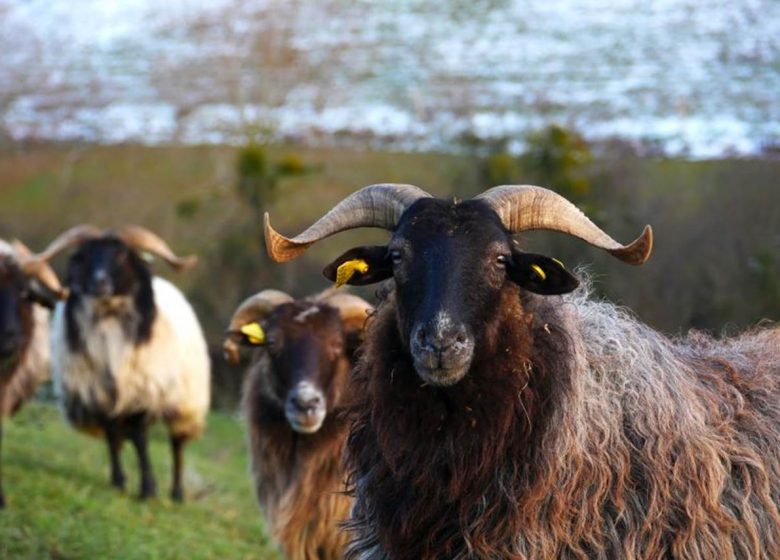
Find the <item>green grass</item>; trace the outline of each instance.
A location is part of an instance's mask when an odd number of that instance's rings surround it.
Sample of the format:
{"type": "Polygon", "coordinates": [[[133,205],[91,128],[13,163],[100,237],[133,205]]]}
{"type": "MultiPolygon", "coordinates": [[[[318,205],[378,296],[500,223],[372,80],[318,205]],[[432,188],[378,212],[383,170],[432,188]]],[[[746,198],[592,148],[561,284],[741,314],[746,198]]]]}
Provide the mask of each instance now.
{"type": "Polygon", "coordinates": [[[161,497],[145,502],[137,500],[138,469],[132,446],[125,445],[123,461],[128,479],[128,494],[119,493],[109,486],[107,453],[103,442],[78,433],[65,424],[54,405],[30,403],[13,419],[4,421],[3,472],[8,508],[0,514],[0,558],[5,559],[222,559],[279,559],[266,535],[251,487],[243,427],[237,417],[213,412],[204,437],[185,450],[185,482],[187,501],[182,505],[174,504],[167,497],[170,486],[170,458],[165,431],[159,425],[153,429],[151,451],[161,497]]]}

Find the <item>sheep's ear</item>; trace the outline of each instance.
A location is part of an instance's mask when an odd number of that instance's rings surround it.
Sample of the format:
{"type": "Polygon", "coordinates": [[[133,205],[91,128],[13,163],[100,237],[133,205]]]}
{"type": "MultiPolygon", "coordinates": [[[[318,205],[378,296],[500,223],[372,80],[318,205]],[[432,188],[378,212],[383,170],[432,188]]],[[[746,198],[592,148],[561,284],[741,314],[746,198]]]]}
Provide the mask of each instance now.
{"type": "Polygon", "coordinates": [[[543,295],[557,295],[571,292],[578,287],[579,282],[572,274],[568,272],[560,261],[546,256],[517,251],[513,251],[511,259],[507,264],[507,274],[511,280],[526,290],[543,295]]]}
{"type": "Polygon", "coordinates": [[[264,345],[266,342],[266,337],[265,332],[262,326],[259,322],[251,322],[240,327],[239,332],[243,336],[242,341],[243,345],[255,346],[264,345]]]}
{"type": "Polygon", "coordinates": [[[243,325],[234,330],[228,330],[225,334],[225,338],[223,342],[223,355],[226,361],[232,365],[237,365],[241,362],[240,347],[245,346],[263,346],[266,342],[266,337],[265,332],[262,326],[259,322],[251,322],[243,325]]]}
{"type": "Polygon", "coordinates": [[[356,285],[366,285],[382,281],[393,276],[392,263],[388,255],[387,246],[365,246],[351,249],[343,254],[323,269],[323,275],[338,286],[345,284],[356,285]]]}

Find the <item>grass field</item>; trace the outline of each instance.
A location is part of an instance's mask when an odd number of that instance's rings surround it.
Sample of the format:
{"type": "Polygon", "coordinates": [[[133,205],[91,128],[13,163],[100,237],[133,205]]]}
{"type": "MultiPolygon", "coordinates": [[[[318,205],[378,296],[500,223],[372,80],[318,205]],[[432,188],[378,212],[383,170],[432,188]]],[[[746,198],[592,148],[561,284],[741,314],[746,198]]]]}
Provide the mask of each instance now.
{"type": "Polygon", "coordinates": [[[123,460],[128,478],[128,492],[125,496],[109,487],[107,453],[102,442],[76,433],[63,422],[55,406],[31,402],[14,419],[4,421],[3,470],[8,508],[0,514],[0,556],[3,560],[82,559],[244,559],[275,560],[279,558],[264,531],[249,479],[243,427],[237,417],[220,413],[211,414],[205,436],[186,451],[185,479],[187,500],[183,505],[174,504],[166,497],[170,486],[170,460],[165,432],[158,426],[153,431],[151,453],[161,497],[147,502],[136,500],[137,475],[136,460],[131,446],[124,447],[123,460]]]}

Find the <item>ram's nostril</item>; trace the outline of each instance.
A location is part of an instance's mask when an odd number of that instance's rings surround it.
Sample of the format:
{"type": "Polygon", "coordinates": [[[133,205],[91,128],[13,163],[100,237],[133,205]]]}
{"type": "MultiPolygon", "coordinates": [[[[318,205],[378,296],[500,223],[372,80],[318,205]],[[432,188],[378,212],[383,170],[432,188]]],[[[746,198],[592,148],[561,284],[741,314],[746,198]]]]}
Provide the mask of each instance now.
{"type": "Polygon", "coordinates": [[[413,330],[412,341],[416,349],[426,352],[436,353],[440,354],[453,351],[460,352],[469,341],[469,336],[468,329],[463,325],[439,325],[435,327],[429,325],[425,326],[420,325],[413,330]]]}
{"type": "Polygon", "coordinates": [[[293,395],[291,400],[294,406],[299,410],[303,412],[308,412],[313,411],[322,406],[324,400],[322,396],[323,395],[310,393],[304,394],[297,393],[293,395]]]}

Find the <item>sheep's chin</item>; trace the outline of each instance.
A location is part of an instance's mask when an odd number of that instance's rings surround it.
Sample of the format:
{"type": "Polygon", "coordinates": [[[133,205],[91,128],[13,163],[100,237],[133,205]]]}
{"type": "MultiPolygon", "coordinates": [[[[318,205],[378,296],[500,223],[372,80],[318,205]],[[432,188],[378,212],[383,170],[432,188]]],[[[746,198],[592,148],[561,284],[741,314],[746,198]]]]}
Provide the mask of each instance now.
{"type": "Polygon", "coordinates": [[[418,375],[426,384],[434,386],[445,387],[455,385],[465,377],[469,369],[469,364],[460,367],[447,369],[435,368],[428,368],[420,364],[415,363],[414,366],[418,375]]]}
{"type": "Polygon", "coordinates": [[[297,414],[289,412],[286,413],[287,420],[290,426],[295,432],[306,435],[316,433],[321,427],[324,421],[326,415],[325,410],[317,411],[312,415],[301,414],[297,414]]]}
{"type": "Polygon", "coordinates": [[[132,309],[134,304],[132,297],[125,295],[94,295],[88,294],[83,297],[92,307],[93,312],[101,315],[111,315],[132,309]]]}

